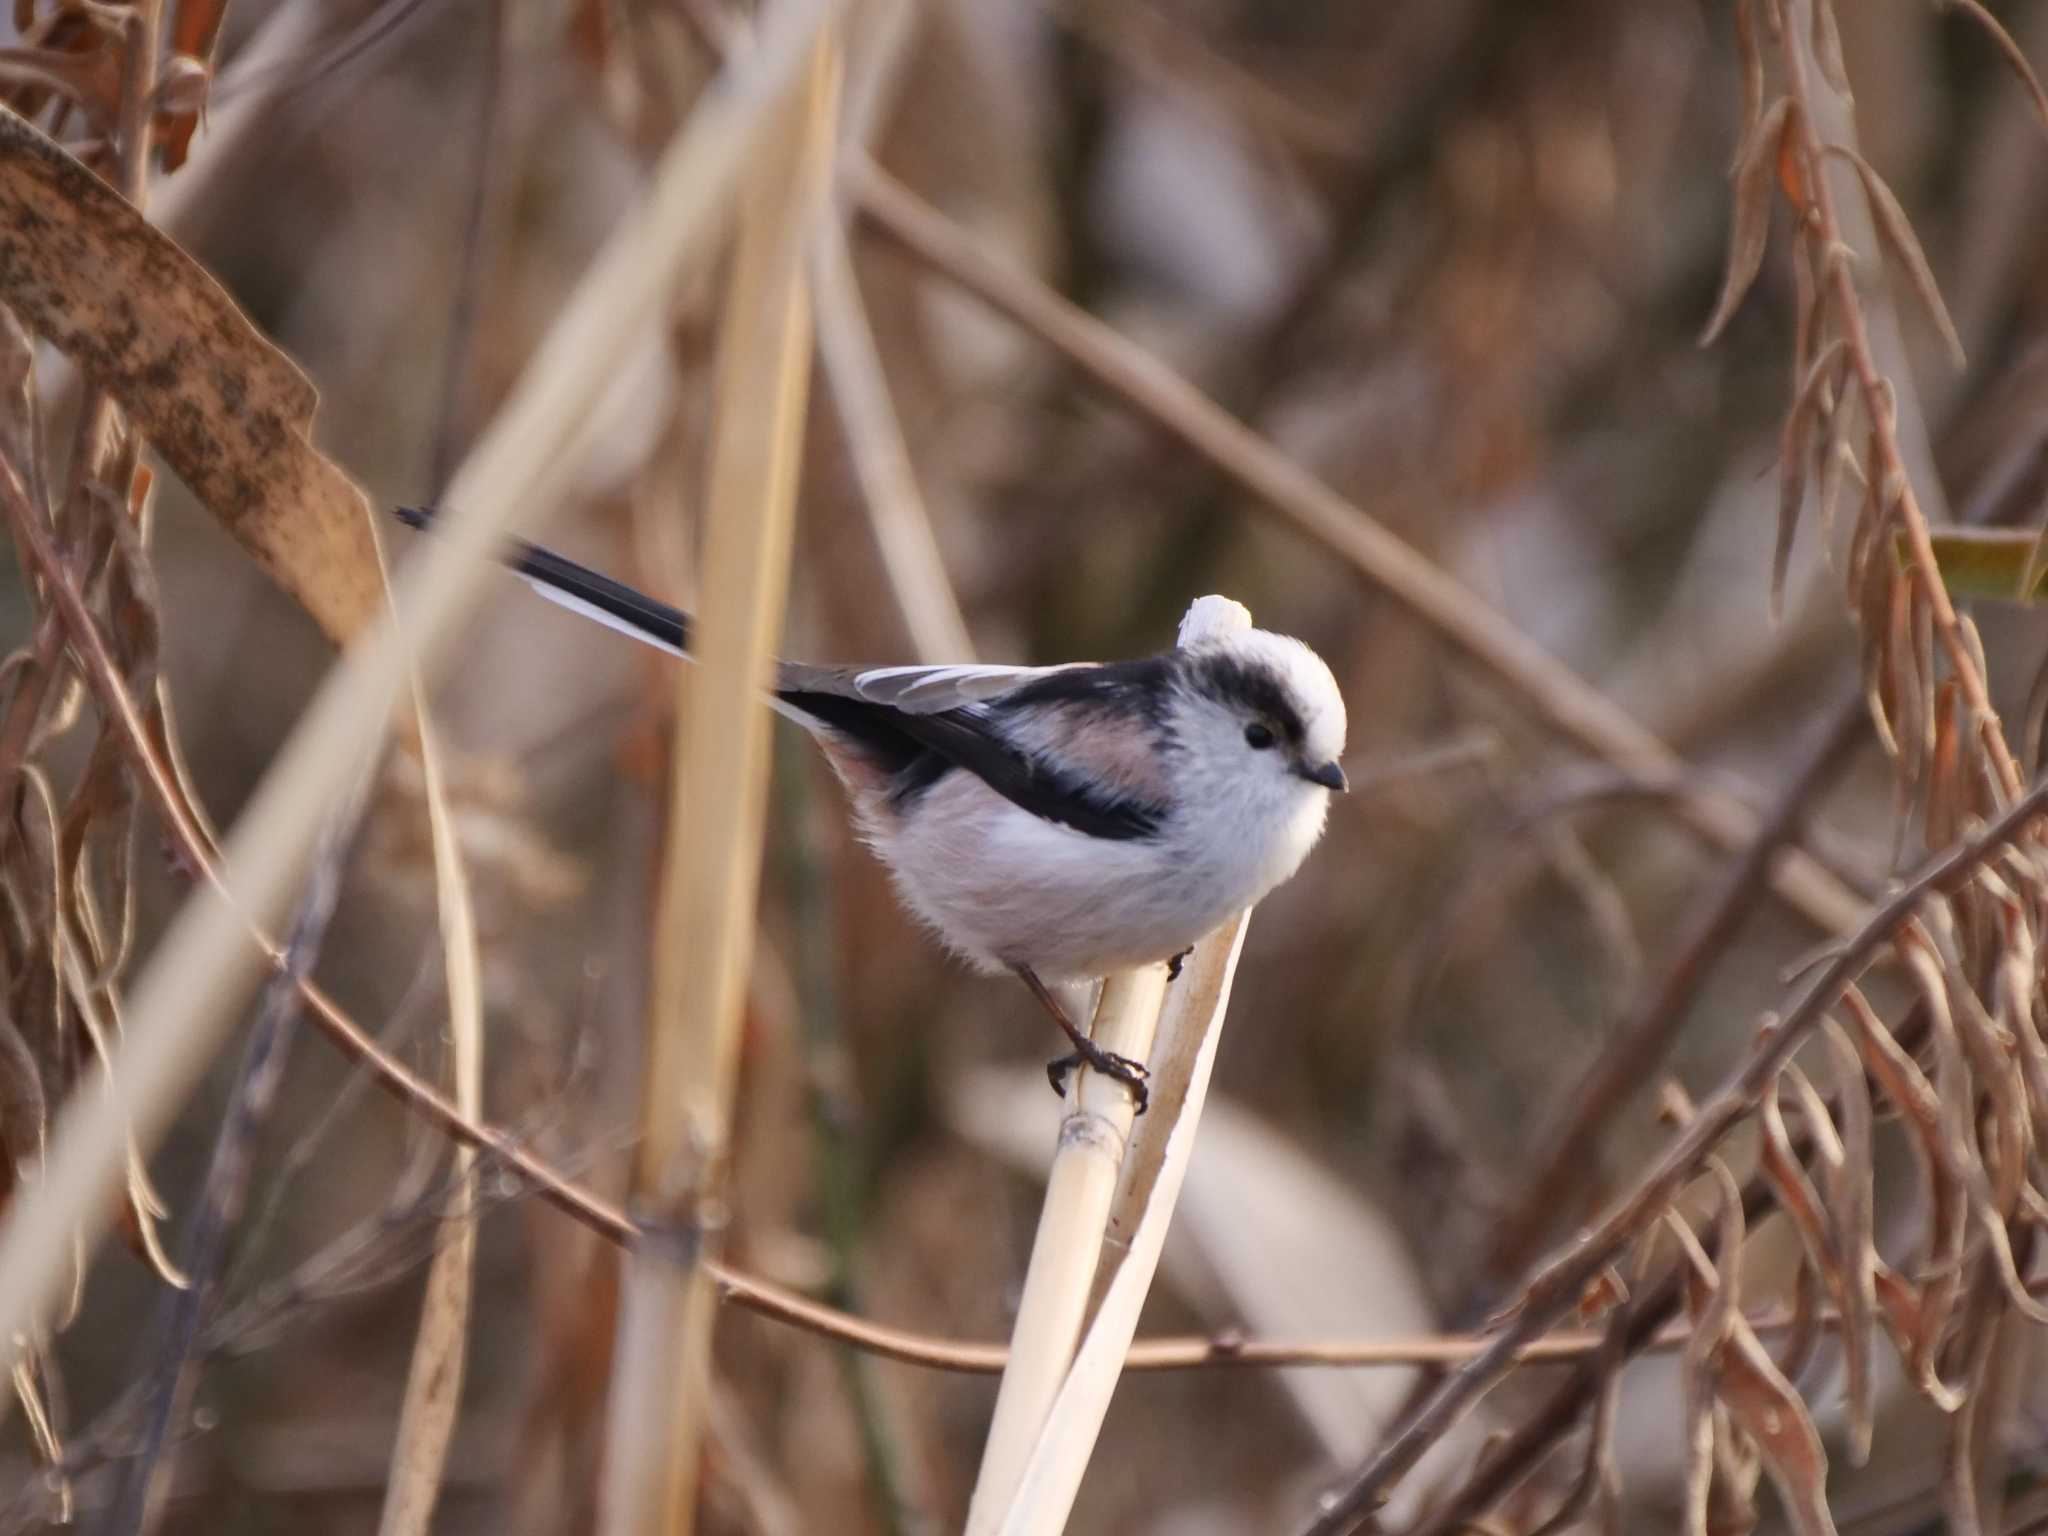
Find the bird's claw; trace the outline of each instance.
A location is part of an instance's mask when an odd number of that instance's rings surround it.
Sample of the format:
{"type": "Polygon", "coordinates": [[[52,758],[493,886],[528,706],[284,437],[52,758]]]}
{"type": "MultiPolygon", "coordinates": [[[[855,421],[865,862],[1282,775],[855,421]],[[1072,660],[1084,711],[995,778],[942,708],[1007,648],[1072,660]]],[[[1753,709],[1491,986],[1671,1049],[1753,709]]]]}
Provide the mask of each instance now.
{"type": "Polygon", "coordinates": [[[1135,1114],[1144,1114],[1149,1106],[1148,1070],[1142,1063],[1098,1047],[1084,1039],[1076,1042],[1076,1050],[1047,1064],[1046,1070],[1049,1080],[1056,1094],[1065,1098],[1067,1080],[1075,1069],[1084,1065],[1124,1085],[1133,1098],[1135,1114]]]}
{"type": "Polygon", "coordinates": [[[1169,983],[1179,979],[1185,962],[1192,953],[1192,945],[1174,955],[1167,961],[1167,979],[1169,983]]]}

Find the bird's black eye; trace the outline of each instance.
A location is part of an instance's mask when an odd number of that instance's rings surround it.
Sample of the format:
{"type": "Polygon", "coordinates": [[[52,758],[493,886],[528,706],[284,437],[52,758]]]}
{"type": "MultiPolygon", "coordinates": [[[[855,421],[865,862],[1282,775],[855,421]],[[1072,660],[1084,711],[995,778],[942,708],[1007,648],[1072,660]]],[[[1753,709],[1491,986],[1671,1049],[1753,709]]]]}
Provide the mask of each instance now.
{"type": "Polygon", "coordinates": [[[1255,722],[1245,727],[1244,738],[1249,746],[1256,750],[1265,750],[1274,746],[1277,739],[1272,729],[1262,722],[1255,722]]]}

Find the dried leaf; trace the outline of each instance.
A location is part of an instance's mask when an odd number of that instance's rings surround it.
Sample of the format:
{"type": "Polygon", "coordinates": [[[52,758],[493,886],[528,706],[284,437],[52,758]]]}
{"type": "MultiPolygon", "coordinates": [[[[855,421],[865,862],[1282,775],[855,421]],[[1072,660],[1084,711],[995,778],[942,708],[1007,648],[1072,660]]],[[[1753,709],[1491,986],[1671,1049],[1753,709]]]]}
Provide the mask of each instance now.
{"type": "Polygon", "coordinates": [[[1772,173],[1780,144],[1794,109],[1787,98],[1781,97],[1758,119],[1739,150],[1734,170],[1734,202],[1723,285],[1712,314],[1699,340],[1702,347],[1712,343],[1738,308],[1760,269],[1768,238],[1772,173]]]}
{"type": "Polygon", "coordinates": [[[1795,329],[1792,363],[1795,396],[1812,362],[1821,332],[1824,310],[1822,290],[1812,270],[1809,247],[1805,241],[1794,241],[1791,264],[1795,281],[1795,329]]]}
{"type": "MultiPolygon", "coordinates": [[[[1860,640],[1860,665],[1871,721],[1886,752],[1895,758],[1901,755],[1902,744],[1893,724],[1895,675],[1887,663],[1887,642],[1895,574],[1889,562],[1878,558],[1865,558],[1861,560],[1862,578],[1857,590],[1857,610],[1860,640]]],[[[1852,543],[1852,568],[1856,553],[1852,543]]]]}
{"type": "MultiPolygon", "coordinates": [[[[1953,1295],[1966,1219],[1958,1172],[1943,1133],[1940,1099],[1936,1090],[1855,986],[1844,990],[1843,1001],[1853,1025],[1851,1036],[1864,1066],[1911,1132],[1910,1140],[1922,1177],[1928,1216],[1926,1250],[1918,1267],[1935,1277],[1926,1296],[1919,1295],[1880,1262],[1873,1265],[1873,1279],[1892,1333],[1920,1391],[1944,1411],[1951,1411],[1956,1397],[1935,1372],[1936,1350],[1953,1295]]],[[[1948,1007],[1944,995],[1939,1002],[1926,1001],[1928,1009],[1948,1007]]],[[[1913,973],[1925,984],[1928,978],[1924,969],[1913,973]]]]}
{"type": "Polygon", "coordinates": [[[1974,1227],[1985,1240],[1989,1261],[2010,1305],[2033,1322],[2048,1323],[2048,1310],[2032,1297],[2018,1271],[2006,1222],[2018,1204],[2016,1180],[2024,1175],[2025,1127],[2016,1121],[2013,1085],[2003,1062],[1986,1063],[1994,1068],[1980,1086],[1992,1097],[1994,1139],[2001,1149],[2002,1190],[1983,1160],[1977,1133],[1977,1094],[1980,1084],[1972,1079],[1965,1054],[1974,1049],[1982,1058],[1988,1043],[1977,1039],[1975,1020],[1982,1007],[1964,985],[1948,988],[1935,958],[1925,943],[1903,935],[1897,950],[1925,994],[1946,993],[1942,1005],[1929,1010],[1939,1054],[1935,1087],[1941,1103],[1942,1137],[1958,1177],[1974,1227]],[[1964,1000],[1970,1028],[1959,1027],[1959,1013],[1948,1005],[1947,994],[1964,1000]]]}
{"type": "Polygon", "coordinates": [[[1777,1369],[1746,1324],[1738,1323],[1716,1360],[1719,1396],[1734,1420],[1757,1445],[1765,1468],[1778,1491],[1794,1531],[1803,1536],[1836,1536],[1826,1496],[1828,1463],[1824,1447],[1803,1401],[1777,1369]]]}
{"type": "Polygon", "coordinates": [[[1709,1528],[1714,1536],[1750,1536],[1761,1522],[1755,1493],[1763,1470],[1755,1444],[1738,1428],[1725,1404],[1717,1402],[1715,1408],[1716,1440],[1714,1458],[1714,1471],[1709,1508],[1709,1528]]]}
{"type": "Polygon", "coordinates": [[[1925,842],[1931,852],[1952,846],[1968,813],[1963,801],[1964,773],[1960,724],[1963,702],[1959,684],[1952,678],[1942,680],[1937,690],[1932,750],[1926,790],[1925,842]]]}
{"type": "Polygon", "coordinates": [[[89,170],[12,112],[0,111],[0,300],[112,391],[160,456],[336,642],[347,639],[377,610],[379,589],[366,499],[342,471],[313,447],[310,434],[317,396],[302,373],[256,331],[214,280],[89,170]]]}
{"type": "MultiPolygon", "coordinates": [[[[1865,479],[1856,517],[1850,532],[1845,560],[1845,585],[1853,601],[1870,578],[1869,567],[1873,559],[1879,557],[1878,542],[1888,524],[1891,502],[1884,497],[1881,477],[1875,480],[1865,479]]],[[[1873,448],[1879,447],[1874,428],[1870,434],[1873,448]]]]}
{"type": "Polygon", "coordinates": [[[1960,1335],[1966,1355],[1960,1411],[1953,1417],[1941,1483],[1942,1501],[1947,1530],[1958,1536],[1985,1536],[1986,1525],[1980,1505],[1979,1488],[1984,1472],[1980,1433],[2003,1322],[1996,1305],[1997,1287],[1980,1283],[1972,1288],[1970,1304],[1960,1335]]]}
{"type": "Polygon", "coordinates": [[[1993,14],[1977,0],[1947,0],[1948,4],[1970,16],[1988,33],[2026,90],[2038,121],[2048,130],[2048,96],[2020,46],[1993,14]]]}
{"type": "Polygon", "coordinates": [[[1908,579],[1892,583],[1885,661],[1887,685],[1882,694],[1894,717],[1893,731],[1898,745],[1898,813],[1902,819],[1909,811],[1912,790],[1918,785],[1932,744],[1931,680],[1924,678],[1919,668],[1920,654],[1914,644],[1914,604],[1920,589],[1908,579]]]}
{"type": "Polygon", "coordinates": [[[1900,1345],[1900,1352],[1913,1368],[1916,1386],[1941,1413],[1953,1413],[1965,1401],[1963,1392],[1944,1383],[1932,1367],[1941,1334],[1940,1318],[1924,1306],[1922,1295],[1895,1271],[1881,1261],[1875,1267],[1876,1293],[1890,1333],[1900,1345]]]}
{"type": "Polygon", "coordinates": [[[1913,289],[1948,349],[1954,366],[1960,371],[1968,366],[1965,350],[1917,237],[1904,210],[1884,180],[1855,149],[1841,145],[1829,145],[1826,151],[1847,160],[1856,170],[1864,186],[1878,232],[1905,270],[1913,289]]]}
{"type": "MultiPolygon", "coordinates": [[[[1847,1321],[1856,1313],[1857,1301],[1849,1257],[1834,1219],[1792,1149],[1775,1090],[1764,1095],[1760,1105],[1763,1168],[1800,1237],[1809,1269],[1820,1277],[1839,1314],[1847,1321]]],[[[1845,1149],[1817,1092],[1797,1067],[1788,1067],[1780,1078],[1780,1086],[1790,1083],[1799,1101],[1810,1138],[1828,1176],[1832,1190],[1839,1191],[1846,1160],[1845,1149]]],[[[1852,1426],[1860,1426],[1857,1459],[1867,1455],[1870,1400],[1867,1342],[1871,1322],[1867,1300],[1859,1317],[1865,1349],[1846,1348],[1848,1404],[1852,1426]]],[[[1853,1072],[1860,1088],[1863,1075],[1859,1064],[1853,1072]]],[[[1845,1329],[1845,1344],[1855,1337],[1845,1329]]]]}
{"type": "Polygon", "coordinates": [[[1873,1111],[1867,1081],[1856,1045],[1838,1020],[1831,1015],[1822,1021],[1833,1067],[1842,1147],[1840,1161],[1830,1166],[1829,1208],[1835,1224],[1836,1249],[1841,1266],[1839,1305],[1842,1313],[1842,1345],[1847,1366],[1847,1405],[1851,1463],[1860,1466],[1868,1461],[1873,1435],[1871,1368],[1876,1321],[1873,1111]]]}
{"type": "Polygon", "coordinates": [[[1800,1264],[1795,1272],[1792,1316],[1777,1363],[1787,1379],[1797,1381],[1810,1363],[1822,1333],[1822,1313],[1825,1299],[1823,1283],[1810,1264],[1800,1264]]]}
{"type": "Polygon", "coordinates": [[[1829,1282],[1831,1290],[1838,1266],[1820,1196],[1794,1152],[1780,1109],[1777,1087],[1764,1094],[1759,1105],[1759,1124],[1763,1134],[1762,1165],[1782,1209],[1792,1222],[1806,1248],[1808,1262],[1829,1282]]]}
{"type": "Polygon", "coordinates": [[[1740,168],[1742,145],[1747,143],[1753,135],[1763,111],[1764,81],[1764,65],[1756,36],[1753,0],[1737,0],[1734,22],[1736,47],[1742,90],[1742,137],[1729,168],[1731,176],[1740,168]]]}
{"type": "Polygon", "coordinates": [[[1843,399],[1829,415],[1827,434],[1820,457],[1821,477],[1817,501],[1823,548],[1832,559],[1836,511],[1844,478],[1850,478],[1867,487],[1867,481],[1847,439],[1856,417],[1856,407],[1853,396],[1843,399]]]}
{"type": "Polygon", "coordinates": [[[1921,749],[1923,753],[1932,753],[1935,732],[1937,672],[1935,654],[1933,605],[1930,596],[1921,583],[1907,582],[1910,592],[1910,651],[1920,692],[1916,710],[1922,723],[1921,749]]]}
{"type": "Polygon", "coordinates": [[[1989,677],[1988,663],[1981,636],[1973,617],[1967,613],[1957,614],[1957,637],[1968,655],[1969,663],[1979,677],[1989,677]]]}
{"type": "Polygon", "coordinates": [[[2028,1095],[2031,1118],[2036,1125],[2048,1125],[2048,1047],[2039,1030],[2037,1012],[2038,945],[2023,902],[2014,894],[2002,903],[2003,938],[1992,975],[1994,1015],[2015,1043],[2019,1065],[2028,1095]]]}
{"type": "Polygon", "coordinates": [[[1845,345],[1839,337],[1820,350],[1796,392],[1782,429],[1779,458],[1780,480],[1777,533],[1771,584],[1771,610],[1774,621],[1782,617],[1784,585],[1804,498],[1810,455],[1811,432],[1830,371],[1841,367],[1845,345]]]}

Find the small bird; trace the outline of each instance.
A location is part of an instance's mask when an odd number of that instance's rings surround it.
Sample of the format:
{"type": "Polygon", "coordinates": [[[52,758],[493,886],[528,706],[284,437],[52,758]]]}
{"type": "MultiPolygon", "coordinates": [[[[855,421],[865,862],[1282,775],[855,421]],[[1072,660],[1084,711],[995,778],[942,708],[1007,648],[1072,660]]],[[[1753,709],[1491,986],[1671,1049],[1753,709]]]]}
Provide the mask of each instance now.
{"type": "MultiPolygon", "coordinates": [[[[1180,958],[1199,938],[1292,876],[1323,832],[1332,792],[1344,791],[1345,704],[1328,666],[1302,641],[1252,628],[1141,660],[1034,667],[975,665],[848,667],[778,663],[772,702],[818,741],[850,798],[860,834],[887,868],[904,903],[949,950],[984,972],[1014,971],[1072,1042],[1073,1052],[1047,1065],[1056,1092],[1082,1062],[1126,1084],[1142,1113],[1147,1069],[1088,1040],[1045,985],[1180,958]]],[[[515,543],[505,563],[544,597],[651,646],[686,657],[690,619],[680,611],[536,545],[515,543]]],[[[396,515],[415,529],[431,524],[432,510],[405,506],[396,515]]]]}

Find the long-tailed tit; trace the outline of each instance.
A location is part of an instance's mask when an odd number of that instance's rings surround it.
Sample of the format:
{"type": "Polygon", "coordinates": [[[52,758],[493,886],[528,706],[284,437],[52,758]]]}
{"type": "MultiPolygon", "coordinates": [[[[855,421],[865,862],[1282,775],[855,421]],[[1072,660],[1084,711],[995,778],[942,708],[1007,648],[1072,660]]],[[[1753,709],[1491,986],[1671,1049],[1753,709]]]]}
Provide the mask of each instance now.
{"type": "MultiPolygon", "coordinates": [[[[1043,985],[1178,958],[1206,933],[1292,876],[1322,832],[1332,791],[1344,791],[1345,707],[1329,667],[1302,642],[1252,628],[1138,661],[1029,668],[987,665],[838,667],[778,664],[773,703],[816,738],[850,796],[861,834],[888,869],[905,904],[954,952],[987,973],[1007,968],[1024,979],[1073,1043],[1074,1053],[1048,1066],[1055,1089],[1081,1061],[1126,1083],[1143,1109],[1145,1068],[1092,1045],[1043,985]]],[[[538,546],[517,544],[506,562],[544,597],[659,649],[687,656],[687,615],[538,546]]],[[[397,514],[414,527],[426,527],[431,513],[407,507],[397,514]]]]}

